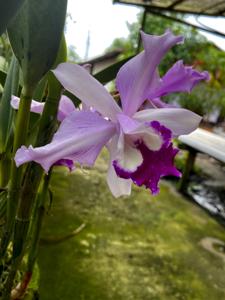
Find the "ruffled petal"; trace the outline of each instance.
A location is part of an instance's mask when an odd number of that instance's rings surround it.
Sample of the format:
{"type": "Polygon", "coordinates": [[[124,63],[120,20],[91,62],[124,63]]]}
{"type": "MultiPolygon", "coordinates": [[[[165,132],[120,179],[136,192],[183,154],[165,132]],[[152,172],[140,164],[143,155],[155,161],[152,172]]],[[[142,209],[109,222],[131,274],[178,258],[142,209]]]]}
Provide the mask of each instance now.
{"type": "Polygon", "coordinates": [[[42,147],[34,148],[30,146],[27,148],[24,146],[17,150],[15,158],[16,164],[18,166],[30,161],[34,161],[40,164],[45,169],[46,173],[52,165],[62,159],[71,160],[86,165],[93,165],[98,155],[102,148],[115,133],[116,129],[114,124],[104,119],[96,113],[90,112],[82,112],[74,111],[66,118],[64,120],[53,138],[52,142],[42,147]]]}
{"type": "Polygon", "coordinates": [[[156,120],[171,130],[173,134],[173,136],[176,136],[184,134],[188,134],[195,130],[198,126],[201,120],[200,116],[186,109],[178,108],[162,108],[160,109],[149,109],[140,111],[136,113],[133,117],[135,120],[143,122],[150,122],[156,120]]]}
{"type": "Polygon", "coordinates": [[[171,175],[180,177],[180,172],[175,168],[174,163],[174,158],[178,151],[178,149],[173,149],[171,141],[171,131],[167,128],[159,124],[159,122],[155,121],[151,124],[155,131],[160,134],[163,140],[163,144],[159,151],[153,151],[148,148],[142,140],[138,145],[137,143],[137,148],[140,152],[143,158],[143,162],[134,172],[124,169],[117,160],[113,160],[113,164],[116,174],[120,177],[126,179],[131,179],[136,185],[141,186],[143,185],[151,190],[152,194],[157,194],[159,190],[158,185],[160,178],[164,176],[171,175]]]}
{"type": "Polygon", "coordinates": [[[198,83],[203,80],[209,80],[209,73],[206,71],[200,72],[194,69],[190,66],[184,66],[182,59],[174,64],[172,68],[170,68],[168,72],[163,76],[159,85],[154,91],[150,91],[150,93],[148,97],[149,100],[166,95],[170,93],[179,92],[190,92],[194,87],[198,83]]]}
{"type": "Polygon", "coordinates": [[[116,120],[115,115],[121,111],[120,107],[116,103],[113,98],[103,86],[92,76],[82,67],[78,65],[70,63],[61,63],[53,72],[64,88],[73,94],[86,104],[88,107],[92,107],[104,116],[109,118],[114,121],[116,120]]]}
{"type": "Polygon", "coordinates": [[[53,166],[63,166],[67,167],[70,171],[73,171],[75,168],[73,161],[68,159],[61,159],[53,164],[55,165],[53,166]]]}
{"type": "MultiPolygon", "coordinates": [[[[118,118],[120,125],[120,132],[117,143],[117,150],[115,151],[113,156],[114,158],[113,165],[115,161],[117,165],[120,166],[120,169],[128,173],[136,171],[143,162],[143,157],[138,147],[140,143],[144,143],[148,148],[154,151],[159,150],[164,142],[167,133],[166,131],[162,133],[162,129],[159,133],[158,127],[156,127],[155,122],[148,123],[144,124],[139,123],[133,120],[127,116],[120,114],[118,118]]],[[[169,139],[171,137],[169,134],[169,139]]]]}
{"type": "MultiPolygon", "coordinates": [[[[59,105],[57,117],[58,121],[62,122],[66,116],[67,117],[72,111],[76,110],[75,106],[72,101],[72,100],[67,97],[68,96],[63,95],[60,100],[59,105]]],[[[31,112],[32,112],[40,114],[42,113],[44,108],[45,102],[40,102],[33,100],[32,99],[31,106],[31,112]]],[[[12,96],[11,101],[11,105],[14,109],[18,110],[20,101],[20,98],[16,97],[17,96],[12,96]]]]}
{"type": "Polygon", "coordinates": [[[168,30],[164,35],[158,36],[154,36],[143,33],[141,33],[144,46],[144,51],[130,60],[122,66],[117,75],[116,82],[117,89],[118,89],[120,94],[124,113],[130,116],[136,112],[143,102],[148,96],[152,90],[159,85],[160,81],[158,73],[156,69],[160,62],[163,57],[170,48],[174,45],[183,41],[183,37],[174,35],[168,30]]]}

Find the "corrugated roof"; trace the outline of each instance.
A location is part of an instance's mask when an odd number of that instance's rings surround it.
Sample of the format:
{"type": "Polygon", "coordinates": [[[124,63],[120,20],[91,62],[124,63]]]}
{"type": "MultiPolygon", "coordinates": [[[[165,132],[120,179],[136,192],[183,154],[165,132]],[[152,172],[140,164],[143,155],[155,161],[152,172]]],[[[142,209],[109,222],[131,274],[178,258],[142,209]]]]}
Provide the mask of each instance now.
{"type": "Polygon", "coordinates": [[[151,9],[163,11],[175,12],[192,14],[212,16],[225,16],[225,0],[114,0],[114,3],[128,4],[145,7],[151,9]]]}

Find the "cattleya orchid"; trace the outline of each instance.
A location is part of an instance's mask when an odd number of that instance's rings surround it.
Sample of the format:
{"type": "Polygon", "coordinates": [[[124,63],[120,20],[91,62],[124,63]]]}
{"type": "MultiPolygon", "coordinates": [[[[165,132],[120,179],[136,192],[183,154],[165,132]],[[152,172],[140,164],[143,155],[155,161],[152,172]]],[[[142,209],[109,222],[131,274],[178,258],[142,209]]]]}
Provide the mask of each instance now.
{"type": "Polygon", "coordinates": [[[116,78],[116,86],[120,96],[122,108],[116,103],[114,99],[103,86],[82,67],[71,63],[60,64],[53,72],[64,88],[72,93],[82,101],[87,107],[91,107],[95,111],[87,110],[79,111],[74,109],[64,118],[51,143],[37,148],[22,146],[17,152],[15,158],[17,166],[33,160],[40,164],[47,173],[49,168],[58,162],[71,161],[86,165],[92,166],[103,147],[106,146],[110,153],[110,157],[107,180],[109,186],[114,196],[126,195],[130,194],[132,181],[139,186],[143,185],[155,194],[159,191],[158,184],[160,177],[168,175],[180,176],[180,172],[175,168],[173,161],[178,150],[173,148],[171,139],[182,134],[188,134],[196,129],[201,119],[197,114],[185,109],[175,107],[168,107],[160,100],[161,96],[174,92],[189,92],[201,80],[208,79],[208,72],[199,72],[179,61],[160,79],[157,68],[161,60],[169,49],[176,44],[183,42],[183,37],[174,35],[169,31],[160,36],[153,36],[141,32],[144,50],[121,67],[116,78]],[[148,99],[149,104],[147,109],[141,109],[148,99]]]}

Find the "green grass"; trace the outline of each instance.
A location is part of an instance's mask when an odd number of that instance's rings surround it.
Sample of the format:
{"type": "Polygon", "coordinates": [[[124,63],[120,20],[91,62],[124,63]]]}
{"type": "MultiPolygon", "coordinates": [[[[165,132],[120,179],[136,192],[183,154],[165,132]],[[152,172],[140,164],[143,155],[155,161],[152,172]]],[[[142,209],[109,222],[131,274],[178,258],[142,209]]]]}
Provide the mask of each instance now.
{"type": "Polygon", "coordinates": [[[225,299],[225,263],[219,258],[208,252],[199,245],[200,240],[208,235],[225,241],[225,230],[198,207],[183,199],[170,185],[162,183],[160,195],[153,197],[144,189],[134,188],[131,197],[113,198],[106,184],[105,173],[106,165],[100,159],[95,170],[84,172],[77,170],[70,175],[63,169],[57,169],[54,174],[51,186],[54,194],[54,202],[51,210],[46,217],[42,237],[57,237],[68,234],[82,223],[86,223],[86,228],[78,235],[61,243],[41,244],[39,262],[41,279],[40,290],[41,300],[129,300],[172,300],[176,299],[185,300],[225,299]]]}

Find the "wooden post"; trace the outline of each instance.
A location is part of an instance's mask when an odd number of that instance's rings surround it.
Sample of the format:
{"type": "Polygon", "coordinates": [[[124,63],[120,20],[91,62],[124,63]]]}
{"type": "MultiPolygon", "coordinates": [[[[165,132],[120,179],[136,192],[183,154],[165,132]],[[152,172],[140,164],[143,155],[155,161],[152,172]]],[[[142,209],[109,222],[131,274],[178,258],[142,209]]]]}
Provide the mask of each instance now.
{"type": "Polygon", "coordinates": [[[197,152],[196,150],[190,147],[187,147],[188,152],[188,156],[186,161],[185,166],[182,177],[179,182],[178,189],[180,192],[185,193],[187,190],[188,183],[189,181],[190,173],[193,168],[197,152]]]}

